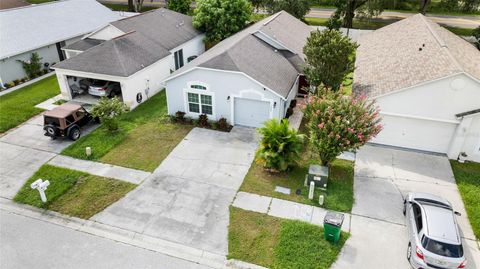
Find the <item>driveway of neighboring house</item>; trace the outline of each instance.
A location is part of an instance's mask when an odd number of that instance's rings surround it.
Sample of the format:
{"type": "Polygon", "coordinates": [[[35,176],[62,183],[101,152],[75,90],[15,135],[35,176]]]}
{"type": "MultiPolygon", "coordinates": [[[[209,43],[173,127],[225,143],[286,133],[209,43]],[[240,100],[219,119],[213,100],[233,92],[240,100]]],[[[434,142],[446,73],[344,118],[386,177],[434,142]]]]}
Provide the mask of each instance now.
{"type": "MultiPolygon", "coordinates": [[[[34,117],[18,127],[7,132],[0,137],[0,196],[5,198],[12,199],[27,179],[31,176],[44,164],[57,155],[65,148],[74,142],[70,140],[61,138],[54,140],[48,137],[44,136],[43,125],[43,116],[39,115],[34,117]]],[[[89,128],[82,128],[82,135],[85,135],[94,129],[97,125],[89,125],[89,128]]]]}
{"type": "Polygon", "coordinates": [[[425,192],[443,196],[453,204],[455,210],[460,212],[463,216],[457,217],[462,234],[466,256],[468,260],[468,268],[480,268],[480,253],[463,205],[448,159],[443,156],[434,155],[385,147],[366,145],[358,152],[355,167],[355,179],[354,183],[355,203],[352,211],[351,230],[351,235],[337,261],[332,268],[338,269],[357,268],[382,268],[401,269],[410,268],[406,258],[406,252],[408,240],[404,217],[402,213],[404,196],[410,191],[425,192]]]}
{"type": "Polygon", "coordinates": [[[125,197],[102,212],[96,215],[92,219],[102,223],[189,246],[221,255],[227,255],[227,240],[229,217],[229,207],[251,164],[258,141],[254,129],[235,127],[230,133],[226,133],[196,128],[191,131],[179,145],[175,148],[150,177],[146,179],[144,183],[131,192],[125,197]]]}

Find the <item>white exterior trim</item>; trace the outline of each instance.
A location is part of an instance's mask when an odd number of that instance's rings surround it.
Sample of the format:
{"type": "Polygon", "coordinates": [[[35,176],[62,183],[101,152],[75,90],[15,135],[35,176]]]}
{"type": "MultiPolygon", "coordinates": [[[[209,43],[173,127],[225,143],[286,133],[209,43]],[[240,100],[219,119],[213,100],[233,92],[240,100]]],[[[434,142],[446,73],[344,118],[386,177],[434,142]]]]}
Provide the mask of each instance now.
{"type": "Polygon", "coordinates": [[[389,116],[401,117],[406,118],[416,119],[420,120],[424,120],[440,122],[456,124],[459,124],[460,122],[461,121],[449,120],[441,119],[425,117],[416,116],[404,114],[394,113],[386,112],[382,112],[382,111],[378,114],[389,116]]]}
{"type": "Polygon", "coordinates": [[[263,93],[253,89],[249,89],[245,90],[241,90],[239,94],[235,95],[230,95],[230,99],[231,105],[230,103],[231,115],[231,124],[235,126],[235,98],[242,99],[247,99],[256,101],[261,101],[268,102],[270,103],[269,110],[269,119],[273,119],[273,109],[274,101],[271,99],[265,98],[265,96],[263,93]],[[259,99],[255,99],[244,97],[242,96],[247,93],[252,93],[261,97],[260,100],[259,99]]]}

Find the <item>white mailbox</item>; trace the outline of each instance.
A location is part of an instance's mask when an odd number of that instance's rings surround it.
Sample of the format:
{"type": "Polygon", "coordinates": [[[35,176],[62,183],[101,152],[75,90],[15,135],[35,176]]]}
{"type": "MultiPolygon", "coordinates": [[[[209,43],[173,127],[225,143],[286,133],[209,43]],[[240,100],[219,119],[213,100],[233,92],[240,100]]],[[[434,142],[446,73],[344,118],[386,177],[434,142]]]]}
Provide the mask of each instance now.
{"type": "Polygon", "coordinates": [[[47,180],[43,181],[42,179],[39,179],[37,180],[31,184],[31,188],[33,189],[37,189],[39,191],[42,202],[45,203],[47,202],[47,197],[46,199],[45,191],[50,184],[51,183],[47,180]]]}

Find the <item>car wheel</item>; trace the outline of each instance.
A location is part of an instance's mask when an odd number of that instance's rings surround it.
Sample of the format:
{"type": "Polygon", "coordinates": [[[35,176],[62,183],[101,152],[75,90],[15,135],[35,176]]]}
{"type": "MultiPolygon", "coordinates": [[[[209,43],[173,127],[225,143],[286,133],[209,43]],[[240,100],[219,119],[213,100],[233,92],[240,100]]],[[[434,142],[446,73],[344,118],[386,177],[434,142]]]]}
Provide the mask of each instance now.
{"type": "Polygon", "coordinates": [[[406,206],[407,202],[405,198],[403,205],[403,215],[406,216],[406,206]]]}
{"type": "Polygon", "coordinates": [[[412,252],[412,248],[411,243],[409,243],[407,249],[407,260],[410,261],[411,259],[412,252]]]}
{"type": "Polygon", "coordinates": [[[46,132],[49,136],[54,137],[56,134],[55,128],[52,126],[46,126],[45,129],[46,132]]]}
{"type": "Polygon", "coordinates": [[[80,128],[76,126],[75,126],[70,130],[69,137],[70,139],[74,141],[78,140],[80,138],[81,134],[80,128]]]}

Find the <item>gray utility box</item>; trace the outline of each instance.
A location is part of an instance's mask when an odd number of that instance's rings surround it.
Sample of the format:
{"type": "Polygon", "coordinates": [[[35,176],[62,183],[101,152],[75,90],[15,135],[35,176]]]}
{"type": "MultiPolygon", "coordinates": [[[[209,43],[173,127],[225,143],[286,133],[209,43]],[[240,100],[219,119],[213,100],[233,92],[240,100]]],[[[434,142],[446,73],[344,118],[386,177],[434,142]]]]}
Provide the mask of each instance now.
{"type": "Polygon", "coordinates": [[[325,189],[327,188],[328,178],[329,170],[328,172],[328,167],[324,166],[316,165],[310,165],[308,174],[306,175],[305,180],[305,186],[310,186],[310,182],[313,181],[315,182],[315,187],[325,189]]]}

